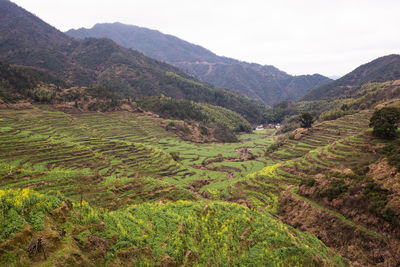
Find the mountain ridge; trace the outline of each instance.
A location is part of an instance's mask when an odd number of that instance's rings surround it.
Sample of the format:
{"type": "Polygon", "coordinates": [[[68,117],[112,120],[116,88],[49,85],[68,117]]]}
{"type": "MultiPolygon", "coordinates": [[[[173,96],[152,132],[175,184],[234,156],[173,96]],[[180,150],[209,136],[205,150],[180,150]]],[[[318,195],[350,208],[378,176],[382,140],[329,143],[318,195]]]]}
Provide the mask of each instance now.
{"type": "Polygon", "coordinates": [[[253,123],[259,122],[262,118],[262,114],[266,107],[256,103],[238,94],[203,83],[191,77],[172,65],[147,57],[141,52],[121,47],[112,40],[104,38],[100,39],[90,38],[83,40],[72,38],[66,35],[19,6],[9,1],[0,1],[0,61],[11,64],[31,66],[48,72],[73,85],[86,86],[97,84],[105,86],[105,90],[117,92],[125,97],[141,98],[163,94],[170,97],[218,105],[240,113],[253,123]]]}
{"type": "Polygon", "coordinates": [[[95,38],[107,37],[126,47],[138,50],[150,57],[167,62],[178,67],[187,73],[216,86],[226,88],[246,95],[252,98],[260,100],[270,105],[283,100],[296,100],[302,97],[306,92],[332,80],[320,74],[292,76],[270,65],[261,65],[254,63],[249,63],[230,58],[218,56],[209,50],[198,45],[192,44],[177,37],[142,27],[131,25],[122,24],[123,23],[100,23],[89,29],[82,28],[75,30],[70,30],[65,33],[76,38],[96,37],[95,38]]]}
{"type": "Polygon", "coordinates": [[[394,54],[383,56],[375,59],[358,67],[349,73],[338,79],[329,83],[316,88],[307,93],[303,98],[303,100],[309,100],[332,99],[340,97],[341,98],[348,98],[354,96],[363,84],[370,82],[381,82],[400,79],[400,55],[394,54]]]}

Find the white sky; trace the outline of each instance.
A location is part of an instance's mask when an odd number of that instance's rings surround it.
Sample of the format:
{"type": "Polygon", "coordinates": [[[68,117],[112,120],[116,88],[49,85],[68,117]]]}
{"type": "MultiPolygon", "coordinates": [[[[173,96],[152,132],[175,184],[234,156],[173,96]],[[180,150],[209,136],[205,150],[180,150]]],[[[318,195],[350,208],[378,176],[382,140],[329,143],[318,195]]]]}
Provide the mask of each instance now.
{"type": "Polygon", "coordinates": [[[177,36],[182,39],[202,46],[219,55],[261,64],[273,65],[290,74],[305,74],[320,73],[328,76],[345,74],[353,69],[378,57],[393,53],[400,54],[400,0],[229,0],[74,0],[11,0],[60,30],[65,31],[71,28],[90,27],[99,22],[120,22],[154,29],[177,36]]]}

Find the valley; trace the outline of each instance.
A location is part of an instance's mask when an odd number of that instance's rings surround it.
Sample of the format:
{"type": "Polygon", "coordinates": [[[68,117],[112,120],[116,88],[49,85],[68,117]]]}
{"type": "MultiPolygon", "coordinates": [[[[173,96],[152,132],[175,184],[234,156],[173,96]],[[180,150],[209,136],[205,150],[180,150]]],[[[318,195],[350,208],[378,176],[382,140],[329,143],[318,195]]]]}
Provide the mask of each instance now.
{"type": "Polygon", "coordinates": [[[91,29],[70,30],[64,33],[9,0],[0,0],[0,266],[302,266],[329,267],[400,266],[400,65],[400,56],[396,54],[382,56],[362,65],[335,81],[319,74],[291,75],[271,65],[262,65],[219,56],[202,47],[154,30],[120,23],[97,24],[91,29]]]}

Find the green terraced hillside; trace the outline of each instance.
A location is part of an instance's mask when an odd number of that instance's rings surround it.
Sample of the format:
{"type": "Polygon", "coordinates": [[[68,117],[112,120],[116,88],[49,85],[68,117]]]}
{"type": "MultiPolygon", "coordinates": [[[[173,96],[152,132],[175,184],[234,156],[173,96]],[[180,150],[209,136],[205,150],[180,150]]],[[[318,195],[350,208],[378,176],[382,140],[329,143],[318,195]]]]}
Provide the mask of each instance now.
{"type": "Polygon", "coordinates": [[[58,191],[75,199],[83,198],[96,205],[112,208],[127,203],[139,203],[161,199],[180,200],[185,199],[192,200],[201,198],[201,194],[209,196],[211,191],[226,185],[231,180],[243,177],[247,174],[262,169],[268,162],[261,156],[263,150],[272,140],[272,130],[266,133],[240,135],[240,143],[224,144],[197,144],[181,141],[178,137],[161,127],[162,120],[147,116],[125,112],[69,114],[53,110],[47,106],[37,106],[32,109],[19,111],[13,110],[0,110],[0,130],[1,186],[5,188],[32,187],[41,192],[58,191]],[[250,156],[251,160],[243,161],[250,156]]]}
{"type": "MultiPolygon", "coordinates": [[[[122,111],[105,113],[93,112],[71,114],[59,111],[48,105],[35,105],[30,109],[18,110],[0,109],[0,186],[3,196],[23,188],[36,191],[44,198],[55,199],[54,205],[41,208],[38,216],[28,210],[37,206],[21,201],[22,205],[28,205],[25,211],[10,204],[3,210],[2,229],[7,229],[9,220],[18,221],[18,227],[7,230],[7,235],[0,247],[17,241],[25,244],[33,237],[43,236],[46,242],[57,242],[57,246],[49,254],[52,262],[64,262],[61,255],[77,252],[77,262],[93,265],[103,262],[126,266],[127,262],[145,262],[151,265],[163,262],[167,265],[197,264],[206,266],[210,259],[221,264],[261,264],[298,266],[347,265],[333,253],[367,265],[375,265],[379,259],[369,256],[366,242],[377,251],[397,250],[399,242],[388,230],[396,232],[394,226],[378,228],[362,219],[365,214],[383,222],[387,218],[365,210],[345,210],[335,202],[347,196],[355,185],[361,185],[361,190],[373,186],[368,177],[363,180],[353,173],[359,168],[380,160],[382,156],[375,151],[386,143],[374,138],[368,126],[372,111],[366,110],[333,120],[315,123],[312,128],[288,135],[276,150],[267,152],[267,148],[277,140],[276,131],[271,129],[239,135],[239,143],[195,143],[184,141],[172,132],[167,131],[164,126],[172,121],[145,114],[122,111]],[[307,236],[279,222],[275,216],[296,228],[314,234],[331,248],[327,250],[314,237],[307,236]],[[357,234],[347,246],[348,236],[339,235],[342,239],[328,239],[332,232],[357,234]],[[66,236],[50,241],[49,232],[66,228],[66,236]],[[65,218],[58,221],[52,210],[60,205],[65,218]],[[243,225],[240,231],[233,231],[233,225],[243,225]],[[18,239],[20,234],[30,236],[22,240],[18,239]],[[88,253],[88,246],[99,254],[88,253]],[[322,218],[317,224],[310,218],[322,218]],[[155,218],[150,211],[156,212],[160,216],[155,218]],[[336,222],[328,229],[329,221],[336,222]],[[219,238],[219,231],[227,232],[219,238]],[[248,214],[237,218],[235,214],[248,214]],[[68,203],[73,200],[74,209],[68,203]],[[205,214],[210,214],[211,218],[204,218],[205,214]],[[210,237],[205,242],[206,232],[210,237]],[[97,246],[103,247],[99,252],[97,246]]],[[[0,251],[0,257],[15,264],[16,258],[27,256],[14,245],[11,255],[0,251]]],[[[384,254],[383,262],[392,263],[396,257],[384,254]]],[[[43,259],[36,255],[37,261],[44,263],[43,259]]],[[[4,203],[13,203],[3,197],[4,203]]],[[[384,193],[391,199],[395,196],[384,193]]]]}

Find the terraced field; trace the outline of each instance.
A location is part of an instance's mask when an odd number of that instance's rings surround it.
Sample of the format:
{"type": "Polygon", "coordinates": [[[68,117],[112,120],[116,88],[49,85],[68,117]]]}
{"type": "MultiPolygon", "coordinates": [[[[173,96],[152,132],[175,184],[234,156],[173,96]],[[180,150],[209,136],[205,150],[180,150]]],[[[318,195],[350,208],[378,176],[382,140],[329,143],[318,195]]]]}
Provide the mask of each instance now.
{"type": "Polygon", "coordinates": [[[333,142],[359,133],[367,129],[372,111],[360,111],[362,112],[343,117],[333,121],[326,121],[313,126],[300,140],[290,140],[276,152],[270,154],[269,157],[277,161],[288,160],[303,156],[310,151],[320,147],[325,146],[333,142]]]}
{"type": "Polygon", "coordinates": [[[333,167],[341,169],[351,166],[356,163],[360,164],[370,159],[371,154],[368,150],[363,152],[368,141],[364,140],[370,138],[367,132],[370,117],[372,113],[368,110],[363,112],[347,116],[337,120],[324,122],[316,125],[305,134],[299,140],[289,139],[284,145],[274,152],[267,155],[266,159],[269,164],[263,170],[251,174],[231,185],[228,188],[232,196],[230,200],[235,199],[240,202],[245,203],[250,207],[257,207],[258,209],[276,212],[278,207],[278,200],[281,193],[289,186],[295,186],[319,172],[331,171],[333,167]]]}
{"type": "Polygon", "coordinates": [[[77,200],[83,198],[96,205],[112,208],[127,203],[141,203],[146,201],[196,199],[206,196],[212,198],[211,193],[206,192],[225,187],[231,181],[263,168],[268,162],[261,156],[263,150],[272,140],[273,131],[265,132],[261,134],[248,134],[240,136],[241,142],[232,144],[197,144],[181,141],[178,137],[161,127],[161,119],[124,112],[116,113],[98,113],[68,114],[54,110],[46,106],[36,106],[31,110],[0,110],[0,160],[0,188],[32,187],[41,192],[59,191],[65,195],[77,200]]]}
{"type": "Polygon", "coordinates": [[[341,162],[348,164],[353,162],[347,158],[352,154],[358,162],[362,157],[362,153],[351,151],[364,139],[355,136],[362,130],[366,130],[371,112],[366,111],[316,125],[299,140],[289,140],[278,150],[264,157],[264,150],[273,140],[274,130],[266,130],[250,134],[240,135],[240,143],[222,144],[197,144],[183,141],[173,134],[161,127],[161,119],[126,112],[69,114],[54,110],[46,106],[36,106],[32,109],[19,111],[1,110],[0,129],[2,133],[0,137],[1,177],[0,186],[4,188],[32,187],[41,192],[58,191],[76,200],[85,199],[100,207],[116,208],[122,204],[156,201],[163,199],[176,200],[193,200],[202,198],[235,202],[260,210],[277,211],[279,196],[288,185],[297,185],[306,178],[311,166],[315,168],[327,169],[341,162]]]}
{"type": "MultiPolygon", "coordinates": [[[[248,175],[246,180],[235,185],[243,191],[247,190],[259,192],[268,191],[271,199],[277,199],[276,202],[270,201],[267,210],[276,211],[275,205],[279,205],[280,209],[279,214],[283,221],[319,236],[328,246],[336,248],[335,251],[348,258],[358,259],[356,263],[362,266],[396,266],[400,263],[396,255],[400,249],[400,244],[397,233],[398,227],[397,223],[388,224],[384,216],[372,219],[367,217],[378,216],[371,213],[371,200],[365,200],[366,183],[372,183],[373,178],[358,173],[358,171],[368,172],[370,164],[378,161],[380,157],[376,150],[386,142],[374,138],[368,125],[371,112],[364,111],[344,118],[319,124],[314,127],[298,140],[290,140],[278,150],[270,154],[270,159],[277,163],[258,172],[248,175]],[[296,193],[300,185],[308,185],[303,188],[302,195],[296,193]],[[342,195],[342,191],[346,194],[343,199],[338,198],[342,195]]],[[[379,211],[384,211],[387,207],[381,202],[379,211]]],[[[375,188],[374,195],[379,190],[375,188]]],[[[266,204],[260,202],[260,207],[266,204]]]]}
{"type": "MultiPolygon", "coordinates": [[[[225,144],[200,144],[184,141],[162,127],[167,121],[146,115],[125,112],[68,114],[45,106],[36,106],[28,110],[0,110],[0,189],[30,188],[50,196],[58,196],[58,192],[78,203],[89,202],[97,211],[88,208],[88,212],[105,219],[101,209],[106,208],[116,210],[114,221],[119,215],[128,228],[131,216],[124,211],[120,215],[118,210],[125,205],[133,204],[154,206],[172,201],[187,200],[187,206],[199,202],[204,209],[211,203],[234,202],[248,207],[258,214],[268,213],[279,215],[280,202],[289,194],[295,202],[307,203],[312,208],[347,227],[351,228],[384,247],[388,239],[382,231],[375,229],[324,205],[297,193],[299,186],[314,180],[319,175],[320,182],[329,181],[331,173],[341,173],[356,166],[364,166],[377,159],[375,149],[378,141],[373,139],[368,128],[371,111],[364,111],[335,120],[316,124],[313,128],[298,135],[290,136],[279,149],[266,155],[265,150],[275,139],[275,130],[267,130],[239,136],[240,142],[225,144]]],[[[125,230],[119,229],[116,221],[118,230],[122,236],[125,230]]]]}

